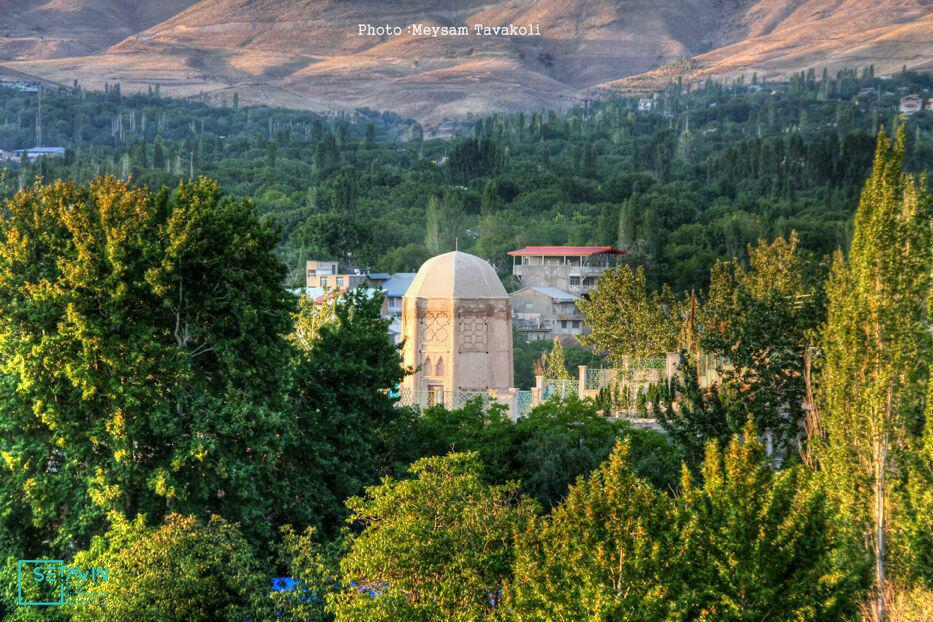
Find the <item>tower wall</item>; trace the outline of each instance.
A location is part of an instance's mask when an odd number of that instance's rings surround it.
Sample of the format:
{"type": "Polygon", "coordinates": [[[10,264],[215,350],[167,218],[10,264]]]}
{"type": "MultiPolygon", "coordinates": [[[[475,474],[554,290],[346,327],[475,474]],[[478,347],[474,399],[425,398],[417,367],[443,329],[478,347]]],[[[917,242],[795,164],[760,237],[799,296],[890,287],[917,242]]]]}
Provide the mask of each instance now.
{"type": "Polygon", "coordinates": [[[427,391],[429,385],[443,384],[445,391],[465,392],[512,388],[513,383],[512,332],[510,303],[508,299],[488,299],[468,300],[407,298],[403,302],[402,317],[403,359],[405,366],[418,371],[403,380],[403,386],[417,392],[427,391]]]}

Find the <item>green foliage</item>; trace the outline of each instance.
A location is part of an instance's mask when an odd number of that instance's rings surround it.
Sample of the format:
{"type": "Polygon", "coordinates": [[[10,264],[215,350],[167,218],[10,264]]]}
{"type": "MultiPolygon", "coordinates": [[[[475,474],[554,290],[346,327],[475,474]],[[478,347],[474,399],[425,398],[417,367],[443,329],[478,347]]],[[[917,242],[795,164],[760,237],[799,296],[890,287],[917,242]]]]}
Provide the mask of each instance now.
{"type": "MultiPolygon", "coordinates": [[[[571,397],[563,400],[552,399],[533,409],[529,415],[516,422],[513,454],[517,460],[512,475],[522,482],[522,490],[535,498],[546,507],[554,506],[563,498],[569,485],[579,477],[589,473],[604,461],[619,438],[624,438],[632,432],[624,421],[611,420],[599,413],[591,402],[571,397]]],[[[667,469],[676,469],[678,459],[669,453],[654,456],[670,460],[667,469]]],[[[663,487],[670,483],[662,477],[658,483],[663,487]]],[[[632,458],[638,461],[649,457],[643,454],[632,458]]],[[[644,447],[652,452],[657,446],[644,447]]]]}
{"type": "Polygon", "coordinates": [[[710,439],[724,445],[731,436],[739,431],[740,426],[733,413],[723,402],[717,384],[705,389],[700,386],[698,368],[694,358],[682,350],[679,365],[682,374],[673,379],[669,387],[664,387],[654,395],[653,410],[658,421],[670,437],[683,450],[685,462],[692,468],[696,468],[702,461],[710,439]]]}
{"type": "Polygon", "coordinates": [[[893,146],[883,132],[879,133],[873,170],[864,187],[855,221],[855,232],[847,261],[837,252],[828,284],[828,319],[823,340],[826,359],[820,381],[820,424],[826,437],[817,456],[843,520],[850,526],[854,546],[869,545],[859,552],[874,559],[877,605],[882,610],[887,583],[930,586],[933,549],[929,535],[933,506],[929,420],[932,415],[929,382],[933,343],[929,322],[933,241],[931,229],[931,204],[925,178],[917,179],[903,171],[906,136],[902,125],[893,146]]]}
{"type": "Polygon", "coordinates": [[[14,516],[28,524],[41,541],[22,542],[32,553],[85,544],[111,509],[133,517],[139,512],[159,520],[170,508],[198,515],[216,513],[248,523],[250,536],[271,535],[268,520],[271,502],[263,493],[272,482],[282,416],[282,368],[287,361],[288,346],[281,335],[290,329],[292,300],[281,286],[283,269],[273,253],[277,231],[259,221],[249,204],[223,197],[215,183],[204,180],[157,194],[127,188],[123,182],[103,179],[83,187],[67,181],[28,189],[6,204],[0,230],[0,372],[13,389],[3,403],[2,425],[10,431],[0,439],[5,465],[0,485],[11,492],[14,516]]]}
{"type": "Polygon", "coordinates": [[[760,239],[757,246],[748,248],[749,265],[746,269],[737,259],[727,263],[718,262],[713,268],[709,295],[700,313],[700,344],[703,350],[724,358],[729,363],[718,370],[722,378],[716,399],[729,413],[726,417],[733,427],[751,414],[758,429],[771,431],[781,451],[794,448],[800,425],[806,393],[803,366],[806,352],[815,344],[817,326],[824,316],[822,298],[818,290],[805,282],[805,262],[798,250],[798,238],[795,231],[786,238],[777,237],[770,243],[760,239]]]}
{"type": "Polygon", "coordinates": [[[442,405],[436,405],[421,411],[408,411],[409,418],[401,420],[391,435],[398,443],[396,471],[402,474],[411,462],[426,456],[442,456],[452,452],[471,452],[476,454],[480,461],[484,479],[491,483],[503,483],[516,477],[513,471],[513,454],[515,447],[515,426],[509,418],[504,405],[492,404],[487,409],[481,399],[476,398],[469,401],[460,408],[449,410],[442,405]]]}
{"type": "Polygon", "coordinates": [[[104,619],[119,622],[227,621],[240,622],[247,618],[256,619],[268,614],[266,599],[268,585],[248,544],[236,526],[212,515],[205,523],[191,517],[171,513],[157,530],[147,527],[141,515],[131,522],[114,514],[111,529],[102,537],[95,537],[89,549],[76,554],[74,563],[83,568],[95,566],[109,569],[109,578],[102,589],[108,593],[106,605],[77,605],[70,607],[71,619],[80,622],[104,619]]]}
{"type": "Polygon", "coordinates": [[[541,375],[548,379],[565,380],[572,380],[571,375],[567,370],[567,366],[565,360],[563,347],[559,339],[555,337],[550,352],[543,353],[538,364],[541,375]]]}
{"type": "Polygon", "coordinates": [[[621,363],[628,358],[640,359],[661,356],[665,353],[676,349],[681,325],[683,321],[681,304],[670,289],[665,286],[659,291],[648,292],[644,268],[640,267],[634,271],[626,265],[601,275],[596,288],[588,298],[581,299],[577,304],[586,317],[585,322],[592,332],[581,337],[581,342],[597,350],[608,352],[613,361],[621,363]]]}
{"type": "Polygon", "coordinates": [[[490,139],[486,138],[478,139],[469,138],[456,144],[451,151],[446,164],[448,177],[452,183],[459,184],[468,183],[477,177],[495,175],[502,167],[504,163],[504,156],[501,149],[490,139]]]}
{"type": "Polygon", "coordinates": [[[858,591],[857,568],[835,566],[836,550],[839,540],[831,524],[832,512],[818,483],[799,466],[775,473],[765,462],[763,449],[750,422],[741,437],[735,436],[723,452],[711,440],[702,469],[702,485],[695,484],[688,472],[684,470],[683,492],[676,505],[677,545],[671,552],[673,593],[671,620],[759,620],[775,615],[787,620],[839,619],[852,611],[858,591]]]}
{"type": "MultiPolygon", "coordinates": [[[[294,619],[470,619],[513,615],[520,619],[838,619],[851,613],[873,553],[893,612],[929,595],[933,523],[929,374],[930,204],[925,184],[902,173],[931,161],[930,114],[912,115],[893,148],[881,137],[872,177],[864,188],[848,262],[837,256],[830,285],[818,414],[807,421],[821,476],[814,480],[800,466],[773,473],[750,429],[723,453],[705,440],[724,442],[747,416],[789,446],[803,413],[803,362],[824,309],[812,258],[848,243],[850,210],[869,165],[877,112],[894,101],[883,91],[866,115],[850,102],[860,87],[929,89],[929,78],[906,73],[886,83],[843,70],[834,78],[796,75],[788,88],[753,90],[710,82],[689,94],[672,84],[662,99],[665,114],[636,114],[632,99],[612,98],[561,114],[497,115],[478,120],[471,139],[423,142],[419,127],[362,110],[363,122],[262,108],[212,107],[139,96],[52,93],[45,101],[46,137],[69,148],[65,158],[22,162],[0,172],[0,196],[37,177],[90,180],[108,172],[132,179],[30,186],[0,208],[0,549],[4,619],[60,619],[71,612],[11,609],[16,558],[45,556],[108,561],[120,589],[112,619],[263,619],[277,614],[294,619]],[[275,253],[300,263],[314,254],[390,270],[414,270],[431,254],[458,246],[487,256],[503,274],[511,268],[506,251],[525,244],[613,244],[624,246],[630,265],[610,274],[589,299],[593,348],[622,364],[685,346],[685,378],[652,406],[672,438],[605,418],[588,400],[550,401],[515,423],[477,401],[455,411],[397,409],[390,394],[404,373],[376,299],[357,294],[298,305],[282,288],[285,272],[275,253]],[[300,589],[271,596],[246,541],[278,553],[300,589]],[[695,369],[698,346],[728,360],[721,385],[701,390],[695,369]],[[384,481],[342,508],[344,499],[411,461],[452,451],[472,453],[416,461],[409,479],[384,481]],[[712,284],[698,315],[672,292],[712,284]],[[685,475],[680,498],[675,468],[682,457],[700,472],[702,485],[685,475]],[[208,180],[177,184],[196,173],[218,178],[230,195],[208,180]],[[553,510],[539,520],[525,493],[553,510]],[[353,534],[327,543],[343,523],[353,534]]],[[[0,149],[32,144],[36,99],[0,89],[0,149]]],[[[545,357],[558,378],[598,355],[568,346],[545,357]]],[[[516,345],[521,386],[530,386],[532,365],[549,343],[516,345]]],[[[74,612],[91,620],[100,610],[74,612]]]]}
{"type": "Polygon", "coordinates": [[[295,341],[298,346],[291,364],[293,383],[289,393],[291,418],[284,430],[284,457],[280,467],[290,476],[272,488],[277,500],[277,512],[284,524],[316,525],[330,531],[343,517],[342,500],[361,492],[366,484],[376,480],[385,467],[384,434],[399,413],[387,391],[398,385],[403,376],[399,349],[388,336],[388,320],[381,317],[382,296],[369,296],[363,290],[354,290],[320,305],[303,300],[296,321],[295,341]]]}
{"type": "Polygon", "coordinates": [[[474,454],[452,454],[446,457],[421,459],[410,468],[412,478],[398,481],[386,478],[380,485],[369,488],[364,498],[350,499],[351,521],[358,522],[363,531],[349,538],[347,556],[342,560],[343,590],[333,598],[331,606],[338,620],[466,620],[489,619],[496,616],[502,587],[510,572],[514,533],[524,528],[535,512],[534,504],[518,495],[516,485],[490,486],[482,481],[480,464],[474,454]]]}
{"type": "Polygon", "coordinates": [[[343,552],[340,540],[325,544],[317,542],[315,529],[309,527],[303,533],[296,533],[292,527],[286,526],[281,529],[282,542],[279,546],[279,555],[288,576],[295,581],[294,589],[278,591],[271,593],[272,605],[277,619],[287,622],[327,622],[333,617],[326,610],[326,600],[339,589],[339,558],[343,552]]]}
{"type": "Polygon", "coordinates": [[[680,453],[663,434],[651,431],[634,429],[625,422],[604,417],[592,402],[570,397],[563,400],[553,399],[533,409],[529,415],[514,422],[508,419],[503,407],[494,405],[485,410],[481,401],[473,400],[460,409],[448,410],[442,406],[434,406],[419,414],[413,411],[403,414],[390,430],[389,435],[394,440],[396,448],[388,453],[396,460],[397,469],[422,456],[439,456],[451,452],[473,452],[479,457],[485,482],[503,484],[511,480],[519,480],[522,492],[533,497],[546,508],[556,505],[564,496],[569,485],[578,477],[589,473],[605,460],[618,439],[626,438],[632,447],[631,456],[636,472],[647,479],[660,490],[669,491],[677,488],[680,453]]]}
{"type": "Polygon", "coordinates": [[[514,619],[731,620],[759,620],[774,616],[789,620],[840,619],[854,610],[859,584],[852,568],[837,567],[838,538],[831,524],[831,514],[817,482],[799,467],[776,473],[768,465],[750,424],[741,438],[735,436],[724,453],[712,441],[707,448],[702,485],[695,484],[685,469],[682,494],[674,500],[658,493],[632,473],[627,445],[620,445],[601,467],[572,487],[566,499],[549,516],[535,520],[518,541],[513,581],[509,585],[507,605],[514,619]]]}
{"type": "MultiPolygon", "coordinates": [[[[677,291],[704,286],[714,260],[742,255],[748,243],[798,230],[801,247],[822,255],[847,242],[852,207],[870,162],[878,115],[887,115],[901,91],[929,93],[929,77],[908,72],[886,80],[844,70],[804,88],[711,83],[689,91],[672,84],[660,100],[663,110],[640,114],[635,98],[613,97],[560,113],[502,114],[478,119],[469,138],[421,141],[420,127],[390,114],[358,109],[353,120],[342,115],[323,117],[309,112],[251,107],[184,102],[143,95],[127,97],[86,92],[46,93],[43,98],[44,139],[69,149],[69,157],[13,165],[9,181],[27,184],[36,176],[86,181],[102,174],[131,176],[133,185],[174,186],[182,179],[203,175],[217,179],[231,195],[252,198],[258,207],[274,217],[283,229],[282,257],[327,253],[339,258],[353,242],[352,261],[360,268],[388,265],[394,251],[412,244],[427,253],[429,199],[456,191],[462,211],[453,210],[460,221],[437,247],[471,250],[487,258],[505,275],[510,267],[503,252],[528,244],[613,244],[618,236],[632,262],[645,265],[648,287],[655,288],[665,281],[677,291]],[[851,104],[862,87],[876,88],[877,100],[851,104]],[[339,244],[310,244],[320,224],[322,238],[339,244]],[[352,180],[352,195],[338,192],[342,180],[352,180]],[[332,211],[351,222],[321,217],[332,211]]],[[[0,88],[0,149],[21,149],[35,144],[37,97],[0,88]]],[[[912,135],[906,158],[912,168],[922,168],[933,154],[931,115],[921,112],[905,120],[912,135]]]]}
{"type": "Polygon", "coordinates": [[[566,499],[547,516],[534,520],[516,543],[514,577],[509,585],[506,607],[513,619],[565,620],[595,619],[604,620],[657,620],[662,619],[668,592],[662,581],[670,522],[668,507],[672,502],[634,475],[630,466],[628,445],[619,443],[598,470],[571,487],[566,499]]]}
{"type": "Polygon", "coordinates": [[[450,251],[458,247],[460,240],[464,238],[465,224],[464,202],[461,194],[452,190],[448,190],[440,197],[432,196],[427,206],[425,246],[428,252],[433,255],[450,251]]]}
{"type": "MultiPolygon", "coordinates": [[[[549,345],[551,349],[554,345],[546,340],[538,340],[526,341],[518,331],[513,331],[513,363],[515,370],[515,386],[521,389],[529,389],[535,386],[535,374],[543,357],[549,354],[549,345]]],[[[563,352],[564,366],[571,378],[576,377],[578,366],[602,367],[605,363],[605,359],[587,348],[569,344],[562,344],[561,348],[563,352]]]]}

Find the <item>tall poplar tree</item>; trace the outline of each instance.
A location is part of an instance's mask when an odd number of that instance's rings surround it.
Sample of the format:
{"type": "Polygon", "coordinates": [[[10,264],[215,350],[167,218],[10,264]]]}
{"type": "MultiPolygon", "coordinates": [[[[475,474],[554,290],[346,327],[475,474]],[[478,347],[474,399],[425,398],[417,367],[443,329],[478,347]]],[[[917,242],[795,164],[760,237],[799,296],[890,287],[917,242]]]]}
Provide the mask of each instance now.
{"type": "Polygon", "coordinates": [[[840,506],[841,514],[852,529],[855,543],[868,545],[874,568],[873,613],[878,620],[887,620],[886,589],[923,574],[930,585],[930,540],[927,529],[916,529],[917,522],[933,516],[930,474],[931,442],[926,422],[933,413],[928,399],[925,403],[933,345],[929,329],[931,290],[931,206],[924,177],[919,180],[903,171],[905,135],[900,127],[893,145],[883,131],[879,134],[872,172],[863,189],[856,217],[852,246],[847,260],[837,251],[828,287],[828,319],[824,339],[826,362],[822,377],[820,422],[825,439],[821,446],[820,464],[840,506]]]}

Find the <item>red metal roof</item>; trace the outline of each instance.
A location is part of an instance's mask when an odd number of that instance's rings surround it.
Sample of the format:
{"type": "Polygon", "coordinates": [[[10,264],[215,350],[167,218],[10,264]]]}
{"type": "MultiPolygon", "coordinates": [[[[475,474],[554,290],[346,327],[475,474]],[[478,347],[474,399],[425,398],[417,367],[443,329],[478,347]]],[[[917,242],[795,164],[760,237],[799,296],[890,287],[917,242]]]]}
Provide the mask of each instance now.
{"type": "Polygon", "coordinates": [[[624,254],[624,251],[616,249],[610,246],[527,246],[521,249],[508,252],[507,254],[511,256],[589,256],[601,254],[624,254]]]}

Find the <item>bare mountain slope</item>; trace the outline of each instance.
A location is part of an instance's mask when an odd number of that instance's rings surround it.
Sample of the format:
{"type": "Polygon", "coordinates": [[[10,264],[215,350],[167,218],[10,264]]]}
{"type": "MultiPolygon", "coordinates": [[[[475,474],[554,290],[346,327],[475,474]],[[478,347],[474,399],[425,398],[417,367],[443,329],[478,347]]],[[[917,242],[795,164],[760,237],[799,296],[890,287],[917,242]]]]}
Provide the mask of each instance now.
{"type": "Polygon", "coordinates": [[[176,15],[197,0],[0,0],[0,60],[50,58],[81,55],[99,52],[133,34],[176,15]]]}
{"type": "MultiPolygon", "coordinates": [[[[45,24],[57,44],[33,45],[26,60],[7,63],[13,69],[65,83],[75,79],[96,88],[106,81],[120,80],[125,92],[160,82],[166,94],[185,95],[207,93],[222,103],[238,91],[241,100],[317,109],[365,106],[411,114],[430,124],[472,113],[568,106],[593,87],[637,88],[670,78],[673,70],[656,71],[660,67],[691,67],[694,72],[732,73],[754,68],[774,75],[806,65],[847,64],[895,66],[925,63],[933,56],[933,31],[928,0],[565,0],[379,0],[150,0],[149,5],[138,0],[50,0],[35,8],[36,0],[0,0],[0,5],[45,24]],[[410,23],[438,26],[540,24],[540,37],[423,37],[404,30],[410,23]],[[358,36],[358,24],[403,26],[402,36],[358,36]],[[87,29],[85,38],[68,34],[87,29]],[[67,47],[72,56],[60,59],[67,47]]],[[[0,54],[11,49],[0,41],[0,54]]]]}
{"type": "Polygon", "coordinates": [[[924,0],[760,0],[750,4],[739,20],[727,25],[728,29],[721,34],[721,45],[684,63],[606,83],[603,87],[626,90],[654,90],[679,74],[688,79],[703,78],[710,75],[731,76],[756,72],[763,76],[780,77],[813,67],[833,71],[846,67],[863,67],[873,64],[879,74],[896,72],[903,67],[921,70],[933,68],[933,5],[924,0]]]}

